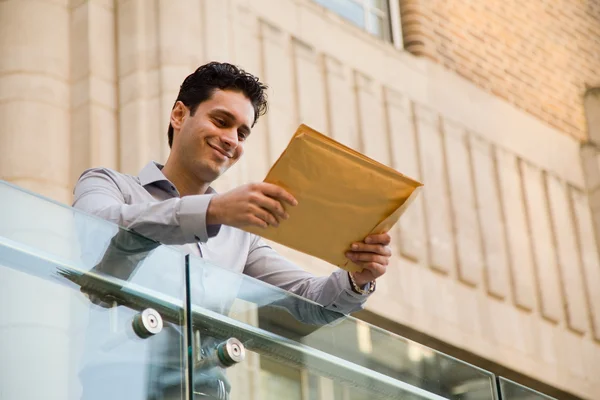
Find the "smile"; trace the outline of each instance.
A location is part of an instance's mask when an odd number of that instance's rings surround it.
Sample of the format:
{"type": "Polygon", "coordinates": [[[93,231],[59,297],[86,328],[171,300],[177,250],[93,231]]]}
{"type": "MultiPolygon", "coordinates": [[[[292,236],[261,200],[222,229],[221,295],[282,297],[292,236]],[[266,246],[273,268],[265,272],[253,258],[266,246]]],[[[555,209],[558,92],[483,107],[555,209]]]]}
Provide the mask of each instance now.
{"type": "Polygon", "coordinates": [[[228,158],[232,158],[234,156],[230,154],[223,150],[218,147],[214,146],[209,143],[208,143],[211,148],[213,149],[219,154],[224,157],[228,158]]]}

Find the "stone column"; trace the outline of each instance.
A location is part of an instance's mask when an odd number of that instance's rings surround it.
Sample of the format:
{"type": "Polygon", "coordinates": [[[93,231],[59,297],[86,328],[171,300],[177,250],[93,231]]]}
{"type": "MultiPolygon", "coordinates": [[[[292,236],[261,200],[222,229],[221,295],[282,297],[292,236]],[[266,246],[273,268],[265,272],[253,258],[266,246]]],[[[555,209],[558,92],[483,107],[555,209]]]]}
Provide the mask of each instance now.
{"type": "MultiPolygon", "coordinates": [[[[0,2],[0,178],[38,193],[66,203],[70,202],[69,173],[69,10],[67,1],[47,0],[11,0],[0,2]]],[[[0,385],[3,397],[25,399],[64,399],[69,397],[69,295],[65,288],[33,277],[2,265],[0,269],[0,300],[4,305],[0,321],[0,385]]],[[[18,241],[36,241],[36,235],[44,236],[38,242],[54,243],[56,239],[51,230],[34,231],[29,229],[27,219],[32,220],[30,204],[3,193],[2,200],[4,209],[17,209],[23,211],[2,217],[2,235],[18,241]]],[[[48,215],[45,221],[52,221],[53,215],[48,215]]]]}
{"type": "Polygon", "coordinates": [[[36,0],[11,0],[0,2],[0,147],[2,154],[0,158],[0,178],[62,202],[70,202],[69,173],[69,117],[69,14],[68,1],[36,0]]]}
{"type": "Polygon", "coordinates": [[[113,1],[104,0],[71,0],[70,27],[71,51],[70,69],[71,81],[71,119],[70,184],[72,188],[81,174],[87,168],[99,166],[118,169],[117,91],[116,84],[116,66],[115,13],[113,1]]]}

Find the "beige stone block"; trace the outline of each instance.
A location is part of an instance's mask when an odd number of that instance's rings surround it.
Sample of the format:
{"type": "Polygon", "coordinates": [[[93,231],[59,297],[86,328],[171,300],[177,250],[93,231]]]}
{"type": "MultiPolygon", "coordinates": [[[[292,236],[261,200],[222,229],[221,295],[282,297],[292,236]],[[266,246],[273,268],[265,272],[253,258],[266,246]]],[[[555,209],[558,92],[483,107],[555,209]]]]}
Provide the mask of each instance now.
{"type": "Polygon", "coordinates": [[[116,65],[116,58],[115,15],[114,11],[102,5],[102,2],[90,2],[89,11],[90,24],[89,28],[90,46],[91,50],[90,55],[90,73],[95,76],[114,82],[117,76],[116,65]]]}
{"type": "Polygon", "coordinates": [[[517,309],[509,306],[512,313],[516,314],[516,322],[518,339],[521,345],[520,350],[524,355],[530,359],[533,364],[530,369],[535,369],[535,365],[539,362],[539,355],[536,350],[536,343],[538,339],[536,334],[538,315],[529,311],[521,309],[517,309]]]}
{"type": "Polygon", "coordinates": [[[586,188],[589,190],[597,190],[600,186],[600,153],[594,145],[588,144],[583,144],[581,148],[581,160],[583,167],[585,179],[586,188]]]}
{"type": "Polygon", "coordinates": [[[493,337],[495,342],[504,349],[510,351],[525,353],[525,346],[523,338],[520,334],[519,323],[517,315],[518,310],[517,310],[503,302],[498,301],[495,299],[488,300],[490,308],[490,313],[494,316],[490,320],[493,325],[493,337]]]}
{"type": "Polygon", "coordinates": [[[116,84],[96,77],[91,76],[88,78],[84,78],[76,82],[71,85],[71,107],[74,109],[91,104],[93,104],[113,110],[117,108],[117,88],[116,84]]]}
{"type": "Polygon", "coordinates": [[[456,298],[456,304],[458,320],[458,324],[462,329],[465,335],[472,338],[482,337],[483,328],[481,323],[486,321],[481,318],[480,319],[477,298],[478,294],[474,288],[469,286],[457,284],[456,282],[447,282],[446,285],[453,285],[456,298]]]}
{"type": "MultiPolygon", "coordinates": [[[[86,3],[90,3],[96,6],[102,7],[108,10],[114,10],[115,8],[115,3],[117,3],[113,0],[65,0],[63,1],[68,2],[71,9],[76,8],[86,3]]],[[[120,2],[123,0],[117,0],[120,2]]]]}
{"type": "Polygon", "coordinates": [[[485,261],[485,278],[489,293],[500,298],[504,298],[509,295],[508,274],[508,258],[504,223],[499,196],[497,175],[490,145],[486,142],[481,140],[473,135],[470,135],[469,139],[474,176],[475,189],[482,236],[485,261]]]}
{"type": "Polygon", "coordinates": [[[117,9],[118,55],[117,53],[118,76],[123,77],[128,75],[138,70],[156,69],[159,65],[159,60],[157,36],[157,17],[156,2],[147,3],[145,0],[132,0],[127,2],[119,3],[117,9]]]}
{"type": "Polygon", "coordinates": [[[136,101],[160,96],[160,81],[159,70],[154,69],[152,70],[138,70],[120,79],[118,87],[119,93],[119,105],[122,107],[130,103],[136,101]]]}
{"type": "Polygon", "coordinates": [[[69,162],[68,155],[69,147],[69,116],[68,111],[51,105],[22,101],[13,101],[0,104],[0,148],[2,152],[0,159],[0,176],[4,179],[34,179],[53,182],[57,185],[64,185],[68,184],[69,162]]]}
{"type": "Polygon", "coordinates": [[[60,185],[55,182],[51,181],[40,180],[36,178],[9,178],[0,173],[0,178],[9,182],[21,188],[25,189],[34,193],[59,202],[69,206],[72,204],[73,193],[73,188],[66,185],[60,185]]]}
{"type": "Polygon", "coordinates": [[[356,116],[357,112],[356,94],[353,88],[353,81],[352,72],[344,65],[337,60],[333,58],[325,56],[324,58],[326,81],[326,85],[330,123],[330,135],[336,140],[351,148],[356,149],[360,149],[360,143],[359,130],[356,116]]]}
{"type": "Polygon", "coordinates": [[[507,242],[509,250],[513,299],[516,305],[531,310],[536,308],[536,298],[533,257],[527,222],[524,199],[523,188],[518,161],[514,155],[500,149],[496,149],[495,153],[497,161],[501,200],[506,221],[507,242]]]}
{"type": "Polygon", "coordinates": [[[90,108],[90,132],[91,136],[90,147],[90,163],[92,166],[99,165],[114,169],[118,169],[118,142],[117,121],[116,112],[107,109],[103,107],[92,105],[90,108]]]}
{"type": "Polygon", "coordinates": [[[0,25],[2,29],[0,36],[0,73],[12,71],[35,72],[46,74],[65,80],[69,80],[69,10],[65,7],[58,4],[45,1],[12,1],[10,2],[0,2],[0,25]]]}
{"type": "Polygon", "coordinates": [[[558,274],[555,248],[553,242],[547,199],[542,174],[540,170],[526,163],[521,163],[528,220],[534,255],[537,287],[542,316],[553,321],[563,321],[563,301],[558,274]]]}
{"type": "Polygon", "coordinates": [[[558,351],[561,349],[559,347],[560,343],[557,336],[562,328],[555,325],[547,320],[539,319],[537,321],[535,333],[538,339],[536,343],[536,354],[541,363],[547,364],[556,369],[560,368],[558,351]]]}
{"type": "Polygon", "coordinates": [[[585,287],[586,285],[587,304],[589,305],[593,337],[600,342],[600,263],[593,225],[588,202],[586,197],[582,192],[572,189],[570,192],[573,205],[577,230],[577,234],[583,267],[585,287]]]}
{"type": "MultiPolygon", "coordinates": [[[[271,0],[251,0],[246,3],[247,8],[251,9],[253,13],[259,16],[261,20],[285,28],[287,32],[296,33],[298,29],[298,15],[299,9],[298,5],[290,1],[285,1],[279,2],[275,5],[271,0]]],[[[209,4],[210,0],[203,0],[209,4]]]]}
{"type": "Polygon", "coordinates": [[[387,165],[391,165],[390,132],[388,132],[384,110],[382,88],[371,78],[365,75],[355,71],[355,82],[357,94],[358,110],[358,120],[360,128],[362,150],[364,154],[381,163],[387,165]]]}
{"type": "Polygon", "coordinates": [[[600,383],[597,379],[600,373],[600,345],[596,342],[588,340],[584,340],[582,343],[582,352],[584,367],[586,374],[587,381],[592,385],[592,389],[591,393],[600,393],[600,383]]]}
{"type": "Polygon", "coordinates": [[[69,107],[69,89],[68,84],[63,81],[51,76],[39,74],[15,73],[0,75],[0,102],[9,102],[15,100],[38,102],[66,109],[69,107]]]}
{"type": "Polygon", "coordinates": [[[115,12],[96,1],[90,1],[71,8],[70,21],[71,61],[71,80],[78,80],[91,75],[110,81],[116,81],[116,49],[115,26],[115,12]]]}
{"type": "MultiPolygon", "coordinates": [[[[158,0],[157,7],[156,23],[158,38],[158,61],[161,66],[168,65],[177,65],[191,67],[198,62],[205,46],[205,42],[214,40],[223,34],[219,30],[203,32],[202,29],[205,25],[205,19],[214,20],[218,18],[212,10],[203,10],[202,1],[192,0],[180,0],[175,2],[168,0],[158,0]]],[[[230,21],[220,21],[210,28],[217,28],[224,32],[228,29],[230,21]]],[[[215,5],[228,4],[228,2],[209,2],[215,5]]]]}
{"type": "MultiPolygon", "coordinates": [[[[235,62],[248,72],[257,74],[262,81],[264,81],[261,70],[261,42],[259,38],[259,25],[258,20],[246,9],[235,7],[233,30],[235,39],[234,42],[235,46],[234,57],[235,62]]],[[[263,180],[271,164],[268,148],[268,135],[266,131],[266,123],[267,116],[261,116],[252,130],[252,133],[244,145],[244,155],[238,164],[240,165],[239,174],[240,182],[260,181],[263,180]]],[[[268,99],[270,105],[272,99],[268,99]]]]}
{"type": "Polygon", "coordinates": [[[458,275],[461,280],[472,285],[478,285],[482,282],[484,264],[481,243],[481,237],[475,204],[475,197],[466,131],[464,127],[444,119],[443,124],[445,151],[447,159],[447,167],[449,182],[449,189],[453,212],[455,227],[457,249],[458,275]]]}
{"type": "Polygon", "coordinates": [[[564,347],[564,364],[567,373],[571,375],[571,379],[576,378],[574,379],[582,380],[586,378],[587,373],[585,370],[585,361],[583,353],[583,341],[581,336],[573,332],[566,330],[562,330],[562,344],[564,347]]]}
{"type": "Polygon", "coordinates": [[[329,131],[326,99],[324,70],[320,56],[315,52],[313,48],[297,40],[292,40],[293,45],[295,74],[295,83],[297,96],[298,114],[298,122],[303,123],[327,135],[332,135],[329,131]]]}
{"type": "Polygon", "coordinates": [[[137,174],[144,165],[152,160],[159,162],[166,161],[160,159],[160,150],[162,141],[167,140],[166,135],[165,128],[158,127],[158,98],[152,99],[143,99],[131,102],[121,107],[119,119],[120,155],[119,165],[122,172],[133,174],[137,174]]]}
{"type": "Polygon", "coordinates": [[[196,70],[184,65],[164,65],[160,68],[159,75],[159,87],[162,94],[169,93],[172,95],[172,103],[174,103],[181,85],[186,77],[194,72],[196,70]]]}
{"type": "Polygon", "coordinates": [[[582,278],[582,272],[579,252],[577,247],[572,209],[568,195],[567,189],[562,182],[551,176],[547,176],[547,186],[549,203],[555,243],[558,255],[559,275],[564,292],[568,326],[575,331],[582,333],[588,331],[588,322],[587,317],[588,313],[582,278]]]}
{"type": "MultiPolygon", "coordinates": [[[[409,100],[404,96],[388,88],[384,88],[386,124],[389,129],[389,134],[391,166],[401,173],[414,179],[420,180],[420,176],[415,128],[412,119],[412,109],[409,100]]],[[[423,212],[423,199],[420,195],[400,219],[397,230],[398,234],[398,245],[400,254],[411,259],[425,262],[426,256],[426,242],[423,212]]]]}
{"type": "Polygon", "coordinates": [[[455,267],[455,249],[450,210],[449,200],[447,194],[446,169],[441,133],[440,134],[438,115],[433,111],[423,106],[417,106],[415,110],[417,125],[417,134],[422,176],[424,187],[422,193],[424,199],[426,228],[428,244],[428,255],[429,265],[434,268],[447,273],[453,272],[455,267]]]}
{"type": "Polygon", "coordinates": [[[584,99],[584,106],[586,117],[588,131],[589,137],[592,141],[596,143],[600,143],[600,92],[597,88],[593,89],[589,88],[586,92],[584,99]]]}
{"type": "Polygon", "coordinates": [[[295,107],[293,95],[294,91],[293,70],[289,37],[282,32],[267,24],[261,22],[261,28],[264,80],[269,85],[268,96],[270,100],[270,110],[266,118],[266,124],[269,141],[269,157],[271,164],[279,157],[297,128],[297,111],[295,107]]]}
{"type": "Polygon", "coordinates": [[[89,75],[90,69],[90,55],[92,51],[90,47],[90,35],[89,31],[90,19],[89,10],[90,6],[88,2],[75,8],[71,9],[69,25],[69,39],[71,44],[70,49],[70,74],[73,81],[79,80],[89,75]]]}
{"type": "Polygon", "coordinates": [[[204,58],[208,61],[227,61],[231,59],[233,48],[233,41],[230,23],[232,11],[231,8],[231,2],[224,1],[216,2],[209,0],[202,0],[202,9],[204,17],[202,23],[204,29],[203,33],[204,43],[204,58]]]}

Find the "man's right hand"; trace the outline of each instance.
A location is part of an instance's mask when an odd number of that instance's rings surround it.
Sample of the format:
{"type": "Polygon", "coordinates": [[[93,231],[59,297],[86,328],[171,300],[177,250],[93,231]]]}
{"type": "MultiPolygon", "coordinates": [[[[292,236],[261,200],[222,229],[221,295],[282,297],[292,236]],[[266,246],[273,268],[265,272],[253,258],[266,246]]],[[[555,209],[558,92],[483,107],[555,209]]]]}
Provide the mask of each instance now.
{"type": "Polygon", "coordinates": [[[269,183],[253,183],[238,187],[225,193],[216,195],[210,201],[207,212],[207,224],[211,225],[218,224],[228,225],[242,229],[246,227],[255,226],[265,228],[269,226],[278,226],[280,222],[289,217],[283,206],[284,202],[292,206],[297,206],[297,200],[289,193],[280,187],[269,183]]]}

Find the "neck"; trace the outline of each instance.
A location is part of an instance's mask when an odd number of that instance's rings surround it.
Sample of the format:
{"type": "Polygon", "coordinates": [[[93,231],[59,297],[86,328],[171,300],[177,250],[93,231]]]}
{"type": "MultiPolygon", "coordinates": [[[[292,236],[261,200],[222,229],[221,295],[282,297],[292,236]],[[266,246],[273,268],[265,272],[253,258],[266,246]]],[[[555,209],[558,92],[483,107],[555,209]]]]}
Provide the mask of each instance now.
{"type": "Polygon", "coordinates": [[[178,191],[181,197],[193,195],[205,194],[211,183],[200,181],[189,169],[185,168],[169,157],[162,170],[162,172],[168,180],[174,184],[178,191]]]}

